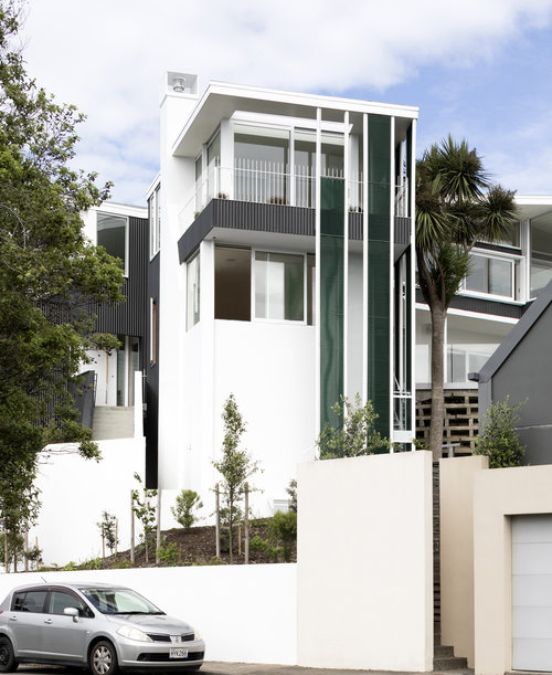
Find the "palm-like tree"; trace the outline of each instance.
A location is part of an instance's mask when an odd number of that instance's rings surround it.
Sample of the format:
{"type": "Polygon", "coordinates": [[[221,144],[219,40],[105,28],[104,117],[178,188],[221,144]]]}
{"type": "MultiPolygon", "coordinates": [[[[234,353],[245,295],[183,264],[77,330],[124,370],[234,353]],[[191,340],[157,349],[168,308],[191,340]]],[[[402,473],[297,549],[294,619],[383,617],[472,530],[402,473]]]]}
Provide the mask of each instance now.
{"type": "Polygon", "coordinates": [[[462,280],[469,271],[469,253],[477,241],[498,241],[507,233],[515,218],[514,192],[506,190],[500,186],[491,184],[476,149],[470,149],[466,141],[457,143],[450,136],[438,144],[432,145],[417,163],[416,191],[416,253],[419,283],[424,299],[430,308],[432,331],[431,350],[432,410],[429,445],[435,461],[442,456],[444,409],[444,336],[446,315],[450,302],[459,289],[462,280]]]}

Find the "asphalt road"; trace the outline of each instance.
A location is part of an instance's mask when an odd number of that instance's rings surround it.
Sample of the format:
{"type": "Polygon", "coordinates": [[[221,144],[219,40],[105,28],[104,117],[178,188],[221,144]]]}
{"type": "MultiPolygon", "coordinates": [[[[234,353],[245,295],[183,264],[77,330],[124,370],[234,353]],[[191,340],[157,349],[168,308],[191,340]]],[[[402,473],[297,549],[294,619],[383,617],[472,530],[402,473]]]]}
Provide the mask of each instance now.
{"type": "MultiPolygon", "coordinates": [[[[199,675],[391,675],[390,673],[382,673],[375,671],[341,670],[304,668],[295,666],[269,665],[234,663],[205,662],[199,675]]],[[[65,668],[54,666],[22,665],[18,668],[17,673],[25,673],[29,675],[83,675],[83,669],[73,668],[65,668]]],[[[465,675],[473,675],[473,671],[467,670],[460,671],[449,671],[446,675],[460,674],[465,675]]],[[[412,673],[393,673],[392,675],[420,675],[412,673]]],[[[176,672],[182,673],[183,669],[176,672]]],[[[155,673],[161,673],[157,669],[155,673]]],[[[168,674],[172,671],[164,671],[168,674]]]]}

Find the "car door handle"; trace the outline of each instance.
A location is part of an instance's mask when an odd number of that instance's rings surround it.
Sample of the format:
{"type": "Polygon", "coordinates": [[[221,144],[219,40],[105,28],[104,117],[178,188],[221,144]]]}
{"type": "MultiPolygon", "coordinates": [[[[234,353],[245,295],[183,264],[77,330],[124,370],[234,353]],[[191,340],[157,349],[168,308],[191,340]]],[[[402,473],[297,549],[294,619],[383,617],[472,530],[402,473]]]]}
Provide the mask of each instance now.
{"type": "Polygon", "coordinates": [[[44,620],[44,623],[48,624],[52,624],[53,623],[53,619],[49,618],[44,620]]]}
{"type": "Polygon", "coordinates": [[[17,617],[13,616],[9,617],[9,620],[13,622],[16,622],[17,621],[17,617]]]}

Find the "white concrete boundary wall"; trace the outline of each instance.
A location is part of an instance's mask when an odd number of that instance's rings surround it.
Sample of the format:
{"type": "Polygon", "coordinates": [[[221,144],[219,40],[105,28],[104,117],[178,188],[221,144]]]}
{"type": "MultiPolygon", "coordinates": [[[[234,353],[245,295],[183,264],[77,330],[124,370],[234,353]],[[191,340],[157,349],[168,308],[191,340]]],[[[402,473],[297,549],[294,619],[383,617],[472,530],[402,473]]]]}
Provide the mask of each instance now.
{"type": "Polygon", "coordinates": [[[64,565],[70,561],[81,562],[101,555],[101,537],[97,524],[101,519],[102,512],[106,511],[117,516],[119,525],[119,550],[129,549],[130,536],[130,490],[137,487],[133,476],[136,471],[144,478],[145,458],[145,442],[143,438],[98,441],[102,461],[86,460],[78,456],[76,444],[52,446],[55,450],[50,456],[46,450],[41,456],[36,483],[41,492],[40,499],[42,503],[37,524],[30,532],[30,543],[34,544],[36,536],[43,551],[44,563],[64,565]]]}
{"type": "MultiPolygon", "coordinates": [[[[210,660],[291,665],[295,664],[297,651],[296,642],[296,564],[291,564],[126,569],[96,571],[43,573],[46,581],[93,581],[113,583],[128,586],[143,594],[169,614],[190,622],[206,641],[206,659],[210,660]]],[[[0,595],[3,599],[12,587],[27,583],[42,582],[41,575],[34,573],[0,576],[0,595]]]]}
{"type": "Polygon", "coordinates": [[[313,462],[299,466],[298,481],[298,662],[300,666],[364,670],[431,671],[433,662],[432,479],[432,457],[427,451],[313,462]]]}

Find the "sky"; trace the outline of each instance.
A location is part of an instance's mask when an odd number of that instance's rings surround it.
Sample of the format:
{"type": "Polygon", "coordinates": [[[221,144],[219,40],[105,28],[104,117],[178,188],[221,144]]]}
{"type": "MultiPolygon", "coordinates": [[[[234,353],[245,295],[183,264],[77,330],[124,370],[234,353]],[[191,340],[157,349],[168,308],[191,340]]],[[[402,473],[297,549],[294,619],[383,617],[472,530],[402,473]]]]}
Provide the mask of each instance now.
{"type": "Polygon", "coordinates": [[[141,205],[145,203],[145,192],[158,170],[159,102],[163,73],[170,70],[199,74],[200,90],[214,80],[420,106],[417,152],[451,133],[457,139],[464,138],[481,153],[494,180],[524,195],[552,195],[552,0],[201,0],[36,0],[27,0],[21,42],[29,73],[60,101],[76,104],[88,119],[78,130],[81,138],[75,163],[82,169],[98,171],[102,180],[113,180],[112,200],[141,205]]]}

